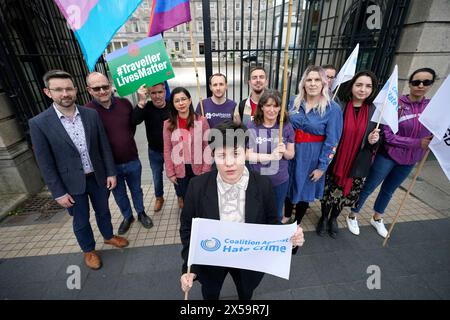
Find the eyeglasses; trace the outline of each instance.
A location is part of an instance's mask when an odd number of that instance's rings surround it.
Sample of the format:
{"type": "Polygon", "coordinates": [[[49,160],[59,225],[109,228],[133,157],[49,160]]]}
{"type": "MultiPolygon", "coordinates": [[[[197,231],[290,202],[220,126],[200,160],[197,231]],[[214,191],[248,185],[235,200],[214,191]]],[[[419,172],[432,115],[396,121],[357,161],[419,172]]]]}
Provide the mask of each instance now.
{"type": "Polygon", "coordinates": [[[103,85],[105,86],[93,87],[89,87],[95,92],[100,92],[100,90],[106,91],[110,89],[111,86],[109,85],[103,85]]]}
{"type": "Polygon", "coordinates": [[[410,84],[413,86],[418,86],[422,83],[425,86],[430,86],[435,81],[428,79],[424,79],[426,80],[414,80],[410,81],[410,84]]]}
{"type": "Polygon", "coordinates": [[[184,102],[190,99],[186,97],[183,97],[179,99],[173,101],[175,105],[176,104],[177,104],[181,102],[184,102]]]}
{"type": "Polygon", "coordinates": [[[65,91],[68,93],[72,93],[77,89],[75,88],[53,88],[55,89],[48,88],[48,90],[52,91],[59,94],[63,93],[65,91]]]}

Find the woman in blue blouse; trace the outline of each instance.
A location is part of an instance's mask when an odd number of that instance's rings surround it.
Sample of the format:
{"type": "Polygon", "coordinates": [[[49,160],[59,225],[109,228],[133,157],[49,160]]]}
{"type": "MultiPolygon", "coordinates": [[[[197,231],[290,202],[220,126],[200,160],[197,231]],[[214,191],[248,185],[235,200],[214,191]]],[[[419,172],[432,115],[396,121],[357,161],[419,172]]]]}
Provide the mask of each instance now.
{"type": "Polygon", "coordinates": [[[290,203],[296,205],[296,220],[299,225],[310,203],[322,198],[324,189],[324,174],[334,156],[342,132],[343,120],[341,108],[334,102],[330,100],[327,80],[324,70],[317,66],[310,66],[305,71],[299,84],[299,93],[290,104],[290,120],[295,132],[295,157],[290,164],[290,178],[289,189],[287,198],[290,203]]]}

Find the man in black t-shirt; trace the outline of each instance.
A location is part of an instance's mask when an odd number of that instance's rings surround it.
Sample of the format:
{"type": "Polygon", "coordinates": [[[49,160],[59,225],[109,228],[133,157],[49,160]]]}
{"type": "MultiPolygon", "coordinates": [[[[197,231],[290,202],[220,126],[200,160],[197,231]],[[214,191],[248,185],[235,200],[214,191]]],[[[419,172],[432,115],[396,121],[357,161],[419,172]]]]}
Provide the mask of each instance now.
{"type": "Polygon", "coordinates": [[[137,125],[145,121],[146,133],[148,144],[149,160],[153,178],[156,201],[154,207],[154,212],[160,211],[164,203],[163,176],[164,165],[163,150],[163,122],[169,118],[169,110],[168,105],[170,102],[165,100],[166,94],[164,83],[160,83],[147,88],[143,84],[137,91],[139,98],[138,104],[133,111],[131,119],[133,125],[137,125]],[[152,101],[146,102],[149,94],[152,101]]]}

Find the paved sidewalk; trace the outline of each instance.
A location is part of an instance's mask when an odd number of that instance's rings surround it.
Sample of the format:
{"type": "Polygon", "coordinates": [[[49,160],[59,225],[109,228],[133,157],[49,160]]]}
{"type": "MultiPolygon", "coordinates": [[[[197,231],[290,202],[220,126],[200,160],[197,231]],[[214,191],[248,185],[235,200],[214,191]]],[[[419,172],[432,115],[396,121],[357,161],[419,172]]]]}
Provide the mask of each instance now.
{"type": "MultiPolygon", "coordinates": [[[[361,234],[358,238],[346,230],[341,230],[337,241],[328,237],[321,238],[312,232],[306,233],[306,243],[296,256],[292,258],[290,281],[266,275],[255,293],[255,299],[274,300],[313,299],[450,299],[450,222],[449,218],[435,220],[406,222],[398,224],[388,246],[382,248],[382,240],[371,226],[361,228],[361,234]],[[368,277],[367,267],[377,265],[381,271],[381,289],[369,290],[366,285],[368,277]]],[[[119,250],[108,250],[100,252],[104,263],[102,270],[94,271],[86,268],[82,263],[82,253],[62,254],[0,260],[0,299],[170,299],[183,300],[183,295],[179,288],[179,279],[181,267],[180,245],[152,246],[119,250]],[[66,284],[68,276],[66,269],[72,265],[79,265],[81,270],[81,290],[68,290],[66,284]]],[[[226,278],[221,299],[237,299],[236,292],[230,277],[226,278]]],[[[201,299],[200,287],[197,282],[189,295],[191,300],[201,299]]]]}

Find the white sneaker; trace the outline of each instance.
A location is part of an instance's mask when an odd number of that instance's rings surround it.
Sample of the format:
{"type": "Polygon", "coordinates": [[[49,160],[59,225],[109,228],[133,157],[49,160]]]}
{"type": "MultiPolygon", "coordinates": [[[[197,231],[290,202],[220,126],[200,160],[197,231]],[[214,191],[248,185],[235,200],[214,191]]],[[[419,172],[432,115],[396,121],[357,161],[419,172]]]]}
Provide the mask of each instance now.
{"type": "Polygon", "coordinates": [[[349,218],[349,216],[346,217],[347,226],[350,232],[354,234],[355,235],[359,235],[360,233],[360,231],[358,223],[356,217],[353,219],[349,218]]]}
{"type": "Polygon", "coordinates": [[[375,221],[373,217],[372,217],[370,221],[371,225],[376,229],[378,234],[384,238],[388,235],[388,232],[384,225],[383,220],[383,219],[378,220],[380,221],[375,221]]]}

